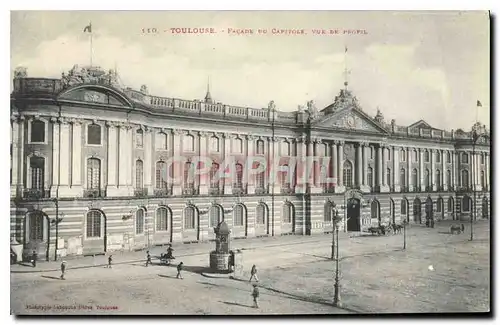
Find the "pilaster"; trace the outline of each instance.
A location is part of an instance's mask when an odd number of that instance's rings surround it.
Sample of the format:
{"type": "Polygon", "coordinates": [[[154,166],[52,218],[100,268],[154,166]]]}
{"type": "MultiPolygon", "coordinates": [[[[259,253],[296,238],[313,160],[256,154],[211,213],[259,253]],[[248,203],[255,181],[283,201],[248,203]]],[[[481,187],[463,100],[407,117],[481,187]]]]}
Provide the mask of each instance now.
{"type": "Polygon", "coordinates": [[[339,141],[337,142],[338,156],[337,164],[338,182],[339,186],[335,188],[335,193],[344,193],[345,191],[345,186],[343,183],[343,171],[344,159],[343,155],[344,151],[344,147],[345,141],[339,141]]]}
{"type": "Polygon", "coordinates": [[[59,118],[60,126],[60,146],[59,151],[60,161],[59,186],[58,197],[74,197],[70,190],[70,181],[69,177],[71,170],[72,166],[70,164],[71,141],[69,120],[65,118],[59,118]]]}
{"type": "Polygon", "coordinates": [[[150,127],[145,127],[144,132],[144,166],[143,170],[144,172],[144,180],[145,178],[144,186],[148,194],[153,194],[154,188],[152,178],[152,164],[153,166],[152,158],[152,154],[154,146],[153,135],[153,131],[150,127]]]}
{"type": "Polygon", "coordinates": [[[432,187],[432,191],[436,191],[437,190],[436,177],[436,172],[435,155],[440,153],[436,152],[436,150],[432,149],[431,149],[430,150],[431,169],[430,174],[431,172],[430,179],[430,184],[432,187]]]}
{"type": "Polygon", "coordinates": [[[231,172],[231,175],[226,177],[225,174],[223,179],[224,189],[224,194],[232,194],[232,189],[233,177],[235,173],[234,168],[234,163],[232,163],[231,144],[233,138],[234,140],[235,136],[233,135],[225,132],[224,137],[224,165],[222,166],[221,167],[224,172],[227,168],[227,164],[231,164],[230,168],[231,172]]]}
{"type": "MultiPolygon", "coordinates": [[[[209,155],[208,148],[209,150],[209,143],[211,136],[211,134],[207,132],[200,132],[199,137],[200,144],[199,147],[199,154],[202,159],[208,159],[209,155]]],[[[210,183],[209,175],[209,171],[208,173],[204,173],[200,175],[199,176],[199,191],[200,195],[208,195],[209,181],[210,183]]]]}

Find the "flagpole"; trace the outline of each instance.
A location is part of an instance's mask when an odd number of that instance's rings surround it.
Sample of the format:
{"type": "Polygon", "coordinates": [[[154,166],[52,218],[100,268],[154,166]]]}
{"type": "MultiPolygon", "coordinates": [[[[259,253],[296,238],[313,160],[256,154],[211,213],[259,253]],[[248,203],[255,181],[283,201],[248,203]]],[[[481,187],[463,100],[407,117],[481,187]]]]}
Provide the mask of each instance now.
{"type": "Polygon", "coordinates": [[[92,67],[93,52],[92,50],[93,46],[93,35],[91,29],[90,31],[90,67],[92,67]]]}

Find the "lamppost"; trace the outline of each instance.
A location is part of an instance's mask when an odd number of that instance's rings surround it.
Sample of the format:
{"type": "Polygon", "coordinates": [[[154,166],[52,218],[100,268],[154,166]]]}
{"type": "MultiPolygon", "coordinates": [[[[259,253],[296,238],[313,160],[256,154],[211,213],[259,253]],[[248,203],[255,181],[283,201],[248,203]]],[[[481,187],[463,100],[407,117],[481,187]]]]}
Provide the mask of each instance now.
{"type": "Polygon", "coordinates": [[[343,218],[339,217],[338,211],[336,208],[334,222],[335,227],[336,241],[335,245],[336,247],[336,256],[335,260],[336,264],[335,271],[334,295],[334,298],[333,305],[337,307],[340,307],[340,298],[339,277],[339,238],[338,234],[340,226],[340,223],[342,219],[343,218]]]}
{"type": "Polygon", "coordinates": [[[475,168],[477,167],[475,161],[476,160],[475,153],[475,147],[479,139],[486,133],[485,126],[481,126],[480,123],[475,123],[472,128],[471,136],[472,144],[472,159],[471,163],[472,171],[472,178],[473,182],[472,187],[474,200],[473,201],[473,210],[470,217],[470,227],[471,231],[470,236],[470,241],[474,240],[473,239],[473,222],[476,217],[476,181],[475,168]]]}

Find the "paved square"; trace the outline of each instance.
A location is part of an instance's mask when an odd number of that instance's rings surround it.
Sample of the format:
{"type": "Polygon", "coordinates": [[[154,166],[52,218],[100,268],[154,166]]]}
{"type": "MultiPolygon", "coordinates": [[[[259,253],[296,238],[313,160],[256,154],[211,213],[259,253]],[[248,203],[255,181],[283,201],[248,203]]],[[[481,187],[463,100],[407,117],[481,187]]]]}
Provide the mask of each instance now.
{"type": "Polygon", "coordinates": [[[443,223],[432,229],[412,225],[407,234],[408,250],[402,251],[403,235],[350,237],[340,233],[341,298],[344,308],[340,309],[332,306],[335,263],[329,259],[331,250],[331,235],[322,235],[303,239],[296,237],[294,242],[287,242],[285,238],[244,250],[245,279],[206,278],[198,270],[208,265],[208,253],[180,257],[176,262],[183,261],[186,266],[183,280],[176,279],[175,267],[158,266],[146,267],[140,262],[116,265],[111,269],[100,267],[72,270],[70,261],[66,281],[58,280],[59,272],[11,273],[11,309],[14,314],[261,314],[306,314],[438,312],[489,312],[490,296],[489,223],[479,221],[475,226],[475,238],[473,242],[468,241],[468,224],[465,235],[447,235],[450,223],[443,223]],[[251,286],[248,281],[251,264],[258,265],[261,297],[259,309],[252,308],[251,286]],[[435,270],[429,270],[431,264],[435,270]]]}

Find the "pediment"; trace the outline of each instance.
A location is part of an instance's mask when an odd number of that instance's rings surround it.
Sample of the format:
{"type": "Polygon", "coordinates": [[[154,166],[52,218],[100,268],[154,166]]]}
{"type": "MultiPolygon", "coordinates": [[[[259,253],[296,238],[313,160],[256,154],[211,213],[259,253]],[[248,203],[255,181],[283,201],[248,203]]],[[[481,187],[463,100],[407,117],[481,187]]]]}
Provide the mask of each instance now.
{"type": "Polygon", "coordinates": [[[423,120],[420,120],[410,125],[409,128],[415,128],[430,129],[434,129],[433,127],[428,124],[428,123],[423,120]]]}
{"type": "Polygon", "coordinates": [[[130,101],[123,95],[107,87],[78,86],[74,88],[65,91],[59,95],[58,99],[65,99],[75,101],[97,104],[102,104],[118,106],[124,106],[128,107],[132,106],[130,101]]]}
{"type": "Polygon", "coordinates": [[[383,134],[381,133],[388,133],[384,128],[379,125],[368,116],[362,112],[358,110],[351,108],[347,108],[328,115],[322,119],[316,122],[314,126],[324,128],[331,128],[347,130],[354,131],[360,131],[383,134]]]}

